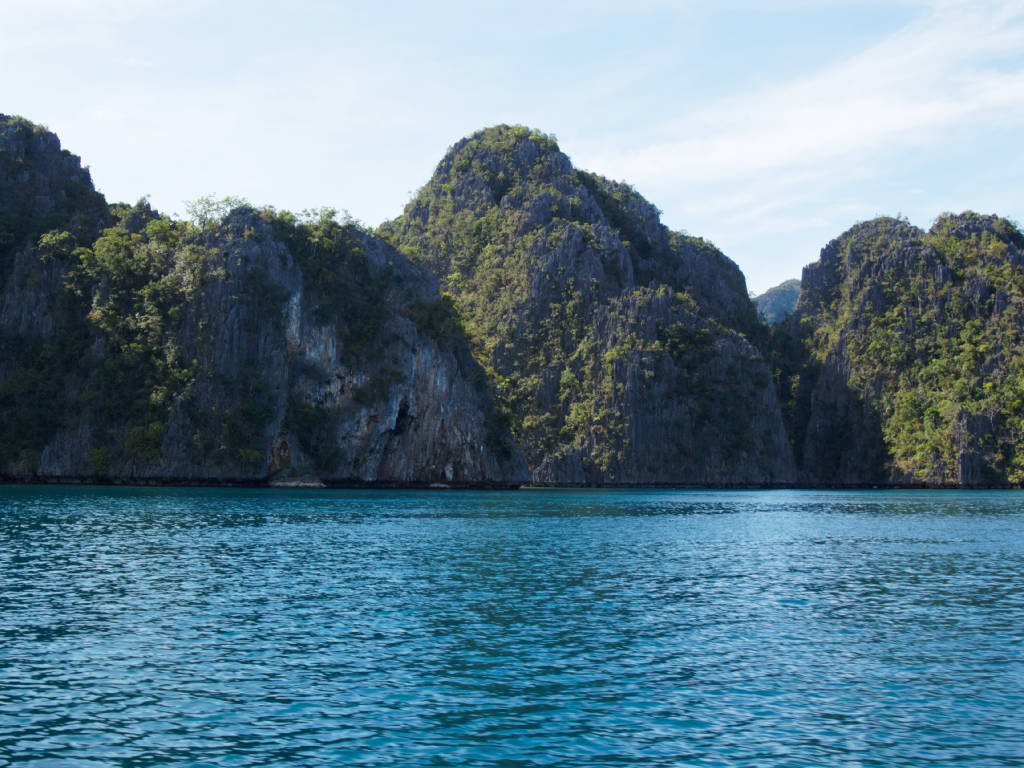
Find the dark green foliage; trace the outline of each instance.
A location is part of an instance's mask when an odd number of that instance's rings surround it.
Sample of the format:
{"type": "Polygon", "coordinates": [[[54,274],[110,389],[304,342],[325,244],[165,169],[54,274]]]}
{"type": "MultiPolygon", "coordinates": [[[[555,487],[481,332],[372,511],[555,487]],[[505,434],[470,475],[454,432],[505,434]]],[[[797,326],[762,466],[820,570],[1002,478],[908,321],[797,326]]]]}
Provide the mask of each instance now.
{"type": "Polygon", "coordinates": [[[401,314],[412,321],[421,331],[436,341],[444,341],[448,339],[461,337],[465,338],[465,331],[453,298],[450,294],[444,294],[439,300],[427,302],[420,301],[412,302],[401,309],[401,314]]]}
{"type": "Polygon", "coordinates": [[[309,404],[293,393],[288,402],[286,421],[286,427],[295,433],[302,449],[313,460],[313,471],[332,471],[341,457],[333,433],[337,423],[337,413],[329,408],[309,404]]]}
{"type": "Polygon", "coordinates": [[[247,270],[245,292],[240,298],[255,305],[256,312],[261,315],[271,316],[275,314],[280,314],[283,304],[288,298],[287,290],[272,280],[266,268],[261,265],[254,265],[247,270]]]}
{"type": "Polygon", "coordinates": [[[232,404],[220,418],[220,442],[218,459],[227,464],[241,467],[250,472],[259,473],[264,454],[266,440],[265,429],[274,412],[274,399],[257,366],[253,365],[235,381],[225,382],[225,389],[234,395],[229,399],[232,404]]]}
{"type": "Polygon", "coordinates": [[[792,323],[786,321],[773,327],[770,342],[770,358],[773,368],[773,376],[789,441],[797,458],[803,455],[804,434],[810,409],[810,399],[822,365],[810,357],[805,341],[792,323]]]}
{"type": "Polygon", "coordinates": [[[508,409],[498,402],[487,412],[485,420],[486,440],[487,445],[500,457],[507,460],[513,457],[516,451],[516,446],[512,439],[513,418],[508,409]]]}
{"type": "Polygon", "coordinates": [[[104,231],[91,249],[81,249],[77,264],[68,272],[67,287],[89,306],[86,318],[104,347],[83,395],[83,406],[99,417],[100,424],[111,425],[125,421],[139,426],[165,422],[169,405],[189,387],[195,374],[192,362],[183,360],[178,338],[184,309],[207,277],[212,255],[206,248],[190,240],[189,229],[156,215],[143,200],[136,207],[116,210],[120,223],[104,231]]]}
{"type": "Polygon", "coordinates": [[[161,448],[167,425],[160,421],[153,421],[148,424],[134,426],[130,430],[124,444],[124,452],[127,456],[149,462],[156,460],[161,454],[161,448]]]}
{"type": "Polygon", "coordinates": [[[74,394],[75,383],[84,381],[82,354],[86,346],[87,338],[68,327],[67,332],[52,340],[34,340],[7,334],[0,338],[0,358],[13,363],[11,371],[0,381],[0,466],[14,462],[27,463],[26,468],[33,472],[39,452],[45,444],[75,411],[76,405],[74,394]]]}

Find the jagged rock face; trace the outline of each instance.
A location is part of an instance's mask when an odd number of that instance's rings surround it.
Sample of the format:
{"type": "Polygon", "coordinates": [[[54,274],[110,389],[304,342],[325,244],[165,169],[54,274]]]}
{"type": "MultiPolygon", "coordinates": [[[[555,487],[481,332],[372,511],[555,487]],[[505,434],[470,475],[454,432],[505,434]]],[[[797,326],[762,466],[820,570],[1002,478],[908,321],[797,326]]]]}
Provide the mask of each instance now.
{"type": "Polygon", "coordinates": [[[68,391],[62,374],[76,364],[73,357],[64,358],[53,343],[68,310],[62,294],[63,278],[74,257],[75,248],[91,243],[109,218],[105,201],[92,187],[91,179],[77,157],[62,149],[55,135],[21,118],[0,115],[0,450],[7,468],[26,474],[36,462],[41,442],[56,430],[68,409],[68,398],[76,394],[68,391]]]}
{"type": "Polygon", "coordinates": [[[78,157],[63,149],[56,135],[23,119],[0,114],[0,261],[7,269],[13,255],[27,245],[34,245],[39,235],[54,229],[68,230],[79,240],[90,241],[95,238],[99,226],[107,220],[106,204],[102,196],[94,190],[88,171],[82,168],[78,157]]]}
{"type": "Polygon", "coordinates": [[[881,218],[858,225],[825,247],[818,262],[805,268],[796,317],[778,332],[788,353],[781,356],[782,386],[790,429],[800,462],[801,481],[808,484],[989,485],[1020,484],[1024,479],[1024,450],[1020,450],[1021,420],[1024,415],[1024,326],[1024,237],[1009,221],[967,213],[941,216],[928,233],[899,220],[881,218]]]}
{"type": "Polygon", "coordinates": [[[1,296],[10,343],[0,361],[0,401],[8,426],[23,434],[0,447],[0,473],[14,479],[220,483],[512,486],[528,480],[525,462],[493,409],[484,373],[475,362],[433,275],[413,265],[385,242],[352,226],[298,224],[287,215],[238,208],[219,224],[200,229],[164,219],[142,204],[118,212],[119,221],[86,250],[61,239],[60,259],[48,256],[42,243],[19,256],[54,289],[39,293],[23,281],[1,296]],[[28,327],[20,320],[41,309],[50,328],[28,327]]]}
{"type": "MultiPolygon", "coordinates": [[[[254,212],[238,211],[198,243],[207,256],[202,281],[176,332],[176,358],[186,362],[186,382],[155,432],[150,451],[137,423],[127,422],[106,427],[114,445],[128,446],[100,469],[111,477],[162,480],[401,485],[433,483],[508,486],[527,480],[523,460],[487,422],[491,405],[482,372],[466,350],[417,326],[414,309],[441,305],[435,281],[379,240],[354,230],[348,234],[366,257],[366,280],[381,282],[382,314],[356,353],[352,339],[340,336],[336,318],[317,316],[324,297],[303,276],[287,247],[254,212]]],[[[95,472],[97,436],[89,412],[43,449],[37,473],[40,477],[87,476],[95,472]]]]}
{"type": "Polygon", "coordinates": [[[82,168],[78,157],[63,149],[56,135],[23,119],[0,114],[0,285],[3,289],[0,305],[0,333],[48,335],[54,331],[53,303],[73,247],[90,244],[109,219],[105,199],[94,190],[88,171],[82,168]],[[51,232],[65,232],[64,238],[45,238],[51,232]]]}
{"type": "Polygon", "coordinates": [[[433,270],[456,299],[477,348],[514,420],[516,433],[537,482],[587,484],[781,484],[794,479],[793,465],[768,369],[750,338],[760,330],[739,269],[708,242],[666,230],[657,210],[631,188],[573,168],[551,138],[520,127],[501,126],[481,132],[455,145],[440,163],[435,174],[398,220],[382,226],[382,233],[405,252],[433,270]]]}

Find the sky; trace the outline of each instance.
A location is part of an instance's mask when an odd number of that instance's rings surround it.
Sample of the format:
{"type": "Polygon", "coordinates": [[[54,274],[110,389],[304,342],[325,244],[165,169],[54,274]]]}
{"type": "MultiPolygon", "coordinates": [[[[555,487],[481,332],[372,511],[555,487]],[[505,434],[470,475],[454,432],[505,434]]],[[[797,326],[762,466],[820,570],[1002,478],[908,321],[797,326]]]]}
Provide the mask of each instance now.
{"type": "Polygon", "coordinates": [[[372,227],[397,215],[430,176],[449,145],[485,126],[520,123],[553,135],[576,166],[631,184],[661,210],[665,225],[712,241],[740,266],[753,293],[799,275],[825,244],[857,222],[879,215],[901,216],[926,229],[940,212],[969,210],[1024,219],[1024,0],[887,0],[676,1],[408,2],[177,0],[5,0],[0,33],[0,111],[46,125],[90,168],[94,182],[110,201],[134,202],[145,195],[158,210],[181,216],[189,199],[232,195],[294,211],[324,206],[343,210],[372,227]]]}

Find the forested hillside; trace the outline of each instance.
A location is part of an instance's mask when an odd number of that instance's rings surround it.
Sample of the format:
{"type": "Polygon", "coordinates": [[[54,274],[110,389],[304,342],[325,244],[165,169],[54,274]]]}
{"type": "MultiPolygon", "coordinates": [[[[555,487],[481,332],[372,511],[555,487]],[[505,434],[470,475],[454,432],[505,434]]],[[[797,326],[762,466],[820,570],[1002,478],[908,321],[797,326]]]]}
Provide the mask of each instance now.
{"type": "Polygon", "coordinates": [[[754,297],[753,301],[762,320],[768,324],[773,325],[783,320],[794,312],[799,297],[801,284],[798,279],[791,279],[777,285],[754,297]]]}

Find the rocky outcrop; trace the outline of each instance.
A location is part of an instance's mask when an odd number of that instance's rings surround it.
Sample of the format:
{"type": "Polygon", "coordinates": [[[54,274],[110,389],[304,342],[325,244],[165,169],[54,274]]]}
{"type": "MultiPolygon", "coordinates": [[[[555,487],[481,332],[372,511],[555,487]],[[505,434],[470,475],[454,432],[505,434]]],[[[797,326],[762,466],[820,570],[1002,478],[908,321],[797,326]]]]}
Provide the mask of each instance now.
{"type": "Polygon", "coordinates": [[[69,231],[78,242],[90,242],[96,237],[99,227],[109,218],[103,196],[94,190],[89,172],[82,168],[79,158],[62,148],[56,135],[22,118],[0,114],[0,262],[6,275],[14,255],[27,246],[34,245],[39,235],[55,229],[69,231]]]}
{"type": "MultiPolygon", "coordinates": [[[[240,208],[205,228],[168,220],[142,204],[114,209],[115,225],[84,249],[74,231],[82,214],[44,220],[54,235],[44,242],[22,224],[25,244],[13,258],[0,305],[6,342],[0,363],[0,398],[5,430],[0,470],[10,480],[156,483],[507,487],[527,481],[526,466],[493,404],[484,374],[458,330],[451,306],[439,293],[437,279],[367,232],[331,221],[298,222],[288,214],[240,208]]],[[[40,176],[60,181],[60,173],[34,169],[26,152],[27,168],[4,193],[16,200],[18,179],[32,181],[23,194],[35,195],[40,176]]],[[[54,136],[29,128],[44,146],[60,148],[54,136]]],[[[18,151],[0,138],[0,159],[18,151]]],[[[64,173],[81,166],[61,153],[64,173]]],[[[26,220],[40,212],[26,204],[26,220]]]]}
{"type": "Polygon", "coordinates": [[[54,304],[74,248],[92,243],[100,230],[109,220],[106,202],[94,189],[88,171],[82,168],[79,158],[63,149],[54,134],[24,119],[0,114],[0,296],[0,335],[24,334],[41,337],[50,336],[55,329],[54,304]]]}
{"type": "Polygon", "coordinates": [[[751,485],[785,483],[794,479],[793,465],[769,371],[755,343],[761,330],[739,269],[708,242],[665,229],[657,210],[630,187],[575,169],[550,137],[519,127],[498,126],[456,143],[401,218],[382,227],[383,235],[436,274],[453,297],[505,403],[536,482],[562,484],[650,484],[751,485]]]}
{"type": "Polygon", "coordinates": [[[1024,480],[1024,457],[1020,429],[1024,415],[1024,237],[1012,223],[997,217],[968,213],[940,216],[930,231],[923,231],[902,220],[883,218],[859,224],[823,248],[818,262],[805,268],[795,317],[776,330],[776,360],[788,423],[800,465],[800,482],[809,485],[919,485],[956,487],[1020,485],[1024,480]]]}

